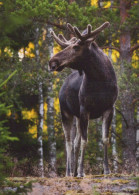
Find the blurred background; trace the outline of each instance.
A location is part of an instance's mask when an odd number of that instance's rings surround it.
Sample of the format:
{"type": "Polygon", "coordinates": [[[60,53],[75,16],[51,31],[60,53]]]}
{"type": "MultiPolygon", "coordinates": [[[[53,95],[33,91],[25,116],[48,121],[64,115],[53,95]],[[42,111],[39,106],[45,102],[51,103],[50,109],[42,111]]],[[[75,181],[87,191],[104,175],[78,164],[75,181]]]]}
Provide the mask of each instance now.
{"type": "MultiPolygon", "coordinates": [[[[57,53],[61,49],[51,37],[50,32],[53,29],[57,34],[61,32],[68,40],[71,36],[66,27],[66,23],[68,22],[77,27],[82,31],[86,28],[87,24],[91,24],[94,29],[100,26],[104,21],[109,21],[111,25],[99,35],[96,41],[100,48],[102,48],[112,61],[118,79],[119,95],[115,106],[115,110],[110,133],[109,156],[109,164],[112,172],[129,173],[137,173],[139,160],[139,106],[138,102],[139,98],[139,78],[139,65],[138,61],[139,57],[139,43],[138,39],[139,21],[139,6],[138,1],[134,0],[53,0],[1,0],[0,3],[0,183],[3,183],[5,177],[26,176],[65,176],[66,161],[64,136],[62,128],[61,119],[58,96],[59,91],[65,78],[70,74],[71,70],[66,68],[60,73],[48,71],[48,64],[50,57],[57,53]]],[[[101,119],[90,121],[89,128],[89,132],[87,149],[85,155],[85,170],[86,174],[98,174],[103,173],[103,148],[101,130],[101,119]]]]}

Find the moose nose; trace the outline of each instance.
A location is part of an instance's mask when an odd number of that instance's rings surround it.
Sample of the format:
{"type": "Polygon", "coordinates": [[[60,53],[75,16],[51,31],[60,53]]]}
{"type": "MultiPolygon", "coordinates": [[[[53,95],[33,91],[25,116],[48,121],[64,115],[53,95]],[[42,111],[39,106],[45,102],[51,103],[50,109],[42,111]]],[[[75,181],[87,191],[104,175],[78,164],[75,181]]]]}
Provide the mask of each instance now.
{"type": "Polygon", "coordinates": [[[56,66],[56,64],[52,64],[51,66],[51,70],[55,70],[56,66]]]}
{"type": "Polygon", "coordinates": [[[49,63],[50,71],[54,71],[58,66],[59,63],[56,61],[52,61],[54,62],[50,61],[49,63]]]}

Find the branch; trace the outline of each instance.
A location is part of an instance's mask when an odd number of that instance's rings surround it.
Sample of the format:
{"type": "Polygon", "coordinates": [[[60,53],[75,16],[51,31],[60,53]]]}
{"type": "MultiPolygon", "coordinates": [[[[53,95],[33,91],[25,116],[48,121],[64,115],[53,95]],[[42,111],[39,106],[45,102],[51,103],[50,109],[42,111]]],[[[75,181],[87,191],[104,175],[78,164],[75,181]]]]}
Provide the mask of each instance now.
{"type": "Polygon", "coordinates": [[[121,115],[123,118],[126,125],[126,128],[130,127],[129,126],[127,121],[124,115],[120,110],[116,108],[116,112],[117,110],[121,115]]]}
{"type": "Polygon", "coordinates": [[[134,50],[135,50],[139,48],[139,43],[135,45],[130,49],[131,54],[134,50]]]}
{"type": "Polygon", "coordinates": [[[37,22],[45,24],[48,24],[56,27],[60,29],[65,30],[66,29],[66,25],[62,25],[55,23],[51,22],[48,20],[43,19],[39,18],[33,18],[33,22],[37,22]]]}
{"type": "Polygon", "coordinates": [[[112,130],[111,129],[111,133],[115,135],[117,137],[118,137],[120,141],[123,146],[126,146],[125,142],[123,140],[117,133],[112,130]]]}
{"type": "Polygon", "coordinates": [[[120,53],[120,49],[116,47],[110,46],[104,46],[100,48],[104,49],[108,49],[106,48],[116,50],[120,53]]]}
{"type": "Polygon", "coordinates": [[[53,23],[49,21],[46,22],[46,23],[56,27],[60,29],[65,30],[66,28],[66,26],[54,23],[53,23]]]}

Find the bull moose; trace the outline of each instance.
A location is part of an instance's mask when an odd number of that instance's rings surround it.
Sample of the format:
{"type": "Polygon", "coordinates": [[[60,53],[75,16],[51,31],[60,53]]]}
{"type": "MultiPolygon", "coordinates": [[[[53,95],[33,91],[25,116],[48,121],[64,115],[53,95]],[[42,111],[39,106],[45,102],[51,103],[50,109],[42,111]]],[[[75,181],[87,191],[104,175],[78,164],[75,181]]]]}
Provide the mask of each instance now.
{"type": "Polygon", "coordinates": [[[49,62],[49,67],[51,71],[62,71],[66,67],[77,70],[74,71],[68,76],[60,90],[59,96],[63,127],[65,136],[66,144],[67,159],[66,172],[66,176],[72,176],[84,177],[83,165],[85,149],[87,141],[87,137],[88,125],[89,119],[94,119],[98,118],[102,116],[102,139],[104,147],[104,161],[103,165],[104,169],[104,174],[109,174],[108,158],[107,151],[107,147],[109,139],[109,128],[112,120],[114,104],[116,100],[118,92],[116,75],[111,62],[107,56],[98,46],[95,41],[98,34],[104,29],[109,26],[109,22],[106,22],[92,32],[92,26],[88,23],[87,29],[82,33],[75,27],[68,23],[67,26],[68,30],[75,36],[69,40],[68,40],[61,34],[57,36],[53,31],[51,33],[56,42],[64,49],[58,53],[51,58],[49,62]],[[74,116],[76,119],[76,125],[77,129],[73,148],[72,146],[71,133],[70,134],[74,116]],[[74,153],[74,164],[72,161],[72,152],[74,153]],[[79,147],[81,151],[79,160],[78,162],[79,154],[79,147]],[[72,148],[75,150],[73,152],[72,148]]]}

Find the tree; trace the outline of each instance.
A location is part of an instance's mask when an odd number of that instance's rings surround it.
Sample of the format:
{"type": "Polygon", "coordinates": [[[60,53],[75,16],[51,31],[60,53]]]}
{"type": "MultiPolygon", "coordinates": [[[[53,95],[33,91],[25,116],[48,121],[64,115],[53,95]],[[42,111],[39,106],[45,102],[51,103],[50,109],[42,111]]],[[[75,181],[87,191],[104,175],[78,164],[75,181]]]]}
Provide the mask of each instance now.
{"type": "Polygon", "coordinates": [[[0,78],[0,120],[1,118],[0,123],[0,187],[4,182],[5,180],[6,170],[11,162],[8,156],[6,156],[6,152],[8,148],[7,146],[9,141],[15,141],[19,140],[15,137],[13,137],[11,136],[9,130],[8,132],[8,127],[6,127],[6,121],[7,123],[6,116],[11,106],[6,106],[5,103],[2,102],[2,96],[4,96],[4,90],[2,89],[5,84],[12,78],[17,71],[15,71],[4,81],[3,82],[0,78]]]}
{"type": "MultiPolygon", "coordinates": [[[[126,121],[127,121],[127,125],[124,120],[122,121],[123,133],[123,141],[124,139],[125,146],[123,150],[123,156],[124,164],[125,168],[128,168],[128,171],[133,171],[135,169],[136,165],[136,130],[134,126],[135,121],[134,120],[134,108],[132,104],[134,96],[130,88],[130,83],[127,83],[125,87],[124,93],[121,99],[121,106],[122,112],[126,121]]],[[[133,6],[131,1],[120,0],[120,9],[121,25],[123,25],[121,30],[120,39],[120,64],[121,72],[123,76],[126,74],[127,79],[130,74],[131,76],[131,69],[127,66],[131,66],[132,55],[134,50],[138,48],[134,46],[131,49],[131,36],[130,27],[131,26],[127,25],[129,14],[129,10],[132,9],[132,5],[133,6]]]]}
{"type": "Polygon", "coordinates": [[[43,156],[43,128],[44,112],[44,101],[43,94],[42,79],[40,73],[39,75],[40,63],[40,58],[39,43],[40,29],[38,24],[36,25],[35,36],[36,37],[35,44],[35,54],[38,72],[37,76],[38,86],[38,108],[39,106],[38,112],[39,120],[38,118],[37,134],[38,150],[39,161],[38,168],[39,176],[44,177],[44,173],[43,156]]]}
{"type": "MultiPolygon", "coordinates": [[[[55,137],[54,120],[54,94],[53,90],[54,90],[53,86],[52,73],[48,73],[50,74],[49,79],[50,77],[49,81],[47,94],[47,106],[48,104],[47,117],[48,136],[49,150],[49,173],[53,178],[56,174],[56,141],[55,137]]],[[[50,34],[50,32],[52,29],[52,28],[49,24],[46,29],[47,31],[46,39],[47,41],[47,45],[49,56],[50,57],[54,56],[53,55],[53,42],[52,38],[50,34]]]]}
{"type": "MultiPolygon", "coordinates": [[[[137,91],[137,86],[134,85],[136,81],[137,71],[134,67],[132,58],[135,51],[139,46],[137,42],[137,37],[138,15],[137,11],[139,6],[136,1],[124,0],[118,1],[111,1],[111,8],[106,6],[107,1],[98,1],[99,5],[99,8],[94,8],[94,15],[105,16],[105,20],[107,20],[111,23],[111,27],[109,31],[107,31],[105,39],[106,40],[108,39],[108,43],[104,42],[103,34],[99,36],[97,42],[103,45],[102,49],[106,49],[107,48],[119,52],[120,58],[117,64],[119,65],[118,78],[119,87],[119,91],[120,109],[122,116],[122,130],[123,134],[122,138],[124,143],[123,152],[123,164],[125,168],[124,170],[131,172],[131,171],[135,171],[136,159],[136,138],[135,119],[134,121],[135,113],[135,109],[132,103],[137,96],[136,89],[137,91]],[[111,39],[109,39],[109,35],[112,35],[111,39]]],[[[101,17],[97,20],[94,16],[94,21],[96,24],[96,20],[101,21],[101,17]]],[[[89,15],[92,8],[87,9],[89,15]]]]}

